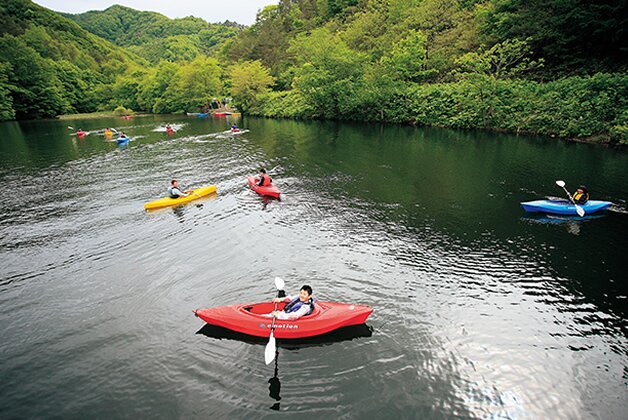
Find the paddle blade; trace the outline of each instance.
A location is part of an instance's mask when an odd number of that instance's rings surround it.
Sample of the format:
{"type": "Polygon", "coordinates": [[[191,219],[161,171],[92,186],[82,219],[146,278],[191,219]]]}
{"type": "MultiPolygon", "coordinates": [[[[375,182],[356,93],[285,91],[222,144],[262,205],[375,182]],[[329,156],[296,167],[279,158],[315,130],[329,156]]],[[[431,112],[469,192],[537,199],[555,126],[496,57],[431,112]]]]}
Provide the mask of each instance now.
{"type": "Polygon", "coordinates": [[[565,182],[561,180],[556,180],[558,181],[554,181],[556,182],[556,185],[560,186],[558,187],[564,188],[565,186],[565,182]]]}
{"type": "Polygon", "coordinates": [[[577,214],[581,217],[584,217],[585,215],[585,210],[581,207],[577,205],[575,206],[577,214]]]}
{"type": "Polygon", "coordinates": [[[275,358],[276,348],[276,343],[274,335],[272,331],[271,332],[269,341],[267,344],[265,350],[265,361],[266,365],[270,364],[274,359],[275,358]]]}
{"type": "Polygon", "coordinates": [[[275,277],[275,285],[277,290],[283,290],[285,285],[284,280],[279,277],[275,277]]]}

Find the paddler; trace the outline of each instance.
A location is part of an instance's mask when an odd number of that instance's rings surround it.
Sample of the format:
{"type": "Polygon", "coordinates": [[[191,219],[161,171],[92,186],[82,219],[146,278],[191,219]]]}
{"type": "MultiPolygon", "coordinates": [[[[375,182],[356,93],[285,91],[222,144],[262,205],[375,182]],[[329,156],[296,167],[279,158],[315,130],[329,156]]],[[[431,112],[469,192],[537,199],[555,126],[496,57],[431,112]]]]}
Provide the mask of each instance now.
{"type": "Polygon", "coordinates": [[[113,133],[110,128],[106,128],[104,133],[105,137],[112,137],[113,133]]]}
{"type": "Polygon", "coordinates": [[[580,185],[576,191],[573,195],[573,200],[575,204],[585,204],[589,199],[589,194],[587,189],[584,185],[580,185]]]}
{"type": "Polygon", "coordinates": [[[257,180],[257,185],[260,186],[271,186],[272,184],[272,180],[269,175],[266,174],[266,170],[262,167],[259,172],[259,177],[257,180]]]}
{"type": "Polygon", "coordinates": [[[193,193],[193,190],[189,190],[183,191],[180,190],[178,182],[175,178],[171,180],[171,185],[168,189],[169,196],[174,199],[188,196],[193,193]]]}
{"type": "Polygon", "coordinates": [[[290,296],[283,298],[278,297],[273,299],[273,303],[287,302],[282,311],[274,311],[268,314],[263,315],[267,317],[275,317],[281,320],[295,320],[303,316],[313,313],[315,300],[312,296],[312,288],[308,285],[304,285],[300,290],[298,296],[290,296]]]}

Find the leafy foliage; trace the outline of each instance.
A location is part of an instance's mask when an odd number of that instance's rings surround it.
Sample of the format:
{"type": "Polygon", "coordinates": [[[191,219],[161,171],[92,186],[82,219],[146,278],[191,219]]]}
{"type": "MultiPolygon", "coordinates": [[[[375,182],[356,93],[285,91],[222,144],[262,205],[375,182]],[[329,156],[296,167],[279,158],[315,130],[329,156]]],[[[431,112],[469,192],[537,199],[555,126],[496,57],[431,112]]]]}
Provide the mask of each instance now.
{"type": "Polygon", "coordinates": [[[174,61],[180,60],[191,61],[199,55],[210,53],[215,46],[236,35],[242,29],[241,25],[227,21],[221,24],[211,24],[199,18],[191,17],[172,19],[155,12],[141,11],[118,5],[114,5],[103,11],[91,11],[80,14],[65,14],[65,16],[73,20],[86,30],[119,46],[130,47],[132,51],[148,60],[152,63],[156,63],[163,59],[174,61]]]}

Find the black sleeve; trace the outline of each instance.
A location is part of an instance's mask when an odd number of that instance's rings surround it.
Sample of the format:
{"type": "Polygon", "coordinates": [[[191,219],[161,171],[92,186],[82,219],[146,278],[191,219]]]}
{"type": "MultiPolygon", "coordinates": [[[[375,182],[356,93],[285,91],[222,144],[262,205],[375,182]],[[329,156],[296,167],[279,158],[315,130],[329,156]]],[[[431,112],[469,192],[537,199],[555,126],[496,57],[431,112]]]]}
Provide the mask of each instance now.
{"type": "Polygon", "coordinates": [[[264,176],[261,176],[258,184],[256,185],[260,186],[263,186],[264,178],[264,176]]]}

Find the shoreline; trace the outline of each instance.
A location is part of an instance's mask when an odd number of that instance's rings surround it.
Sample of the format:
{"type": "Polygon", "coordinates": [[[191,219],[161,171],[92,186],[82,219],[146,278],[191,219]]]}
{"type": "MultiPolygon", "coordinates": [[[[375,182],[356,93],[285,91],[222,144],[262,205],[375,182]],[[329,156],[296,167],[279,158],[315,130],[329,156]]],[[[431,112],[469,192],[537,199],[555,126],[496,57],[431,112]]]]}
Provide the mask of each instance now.
{"type": "MultiPolygon", "coordinates": [[[[549,135],[530,131],[503,129],[505,128],[482,127],[466,128],[454,127],[443,125],[419,125],[411,121],[403,122],[381,121],[364,121],[340,119],[308,118],[303,118],[261,115],[253,113],[244,115],[259,118],[286,120],[353,122],[400,125],[412,126],[417,128],[426,127],[468,131],[475,130],[511,134],[517,136],[535,136],[549,139],[565,141],[571,143],[577,143],[603,146],[608,148],[623,149],[628,148],[628,145],[612,140],[608,134],[599,134],[587,137],[565,137],[554,134],[549,135]]],[[[78,114],[70,114],[60,115],[49,120],[71,121],[82,119],[113,118],[120,118],[124,116],[120,115],[114,115],[113,112],[102,111],[98,112],[78,114]]],[[[164,114],[154,113],[138,113],[130,116],[134,117],[139,117],[159,115],[180,116],[186,116],[183,114],[176,114],[168,113],[164,114]]],[[[14,122],[27,121],[42,121],[40,120],[13,120],[14,122]]]]}

